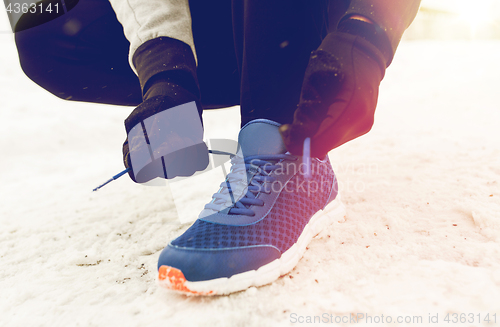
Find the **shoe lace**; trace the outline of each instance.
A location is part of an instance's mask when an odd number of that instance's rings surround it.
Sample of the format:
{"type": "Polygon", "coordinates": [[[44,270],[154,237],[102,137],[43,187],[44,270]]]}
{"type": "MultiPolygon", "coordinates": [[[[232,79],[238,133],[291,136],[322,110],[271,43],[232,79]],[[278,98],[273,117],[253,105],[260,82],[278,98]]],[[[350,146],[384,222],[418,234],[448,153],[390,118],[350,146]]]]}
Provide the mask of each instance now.
{"type": "Polygon", "coordinates": [[[259,193],[271,194],[271,183],[277,179],[270,174],[282,166],[277,163],[287,160],[297,160],[298,157],[288,154],[262,155],[249,156],[244,158],[238,154],[231,157],[231,168],[224,181],[220,184],[220,188],[212,197],[211,202],[205,205],[205,209],[228,214],[254,216],[255,212],[250,207],[255,205],[260,206],[264,206],[264,201],[258,198],[259,193]]]}

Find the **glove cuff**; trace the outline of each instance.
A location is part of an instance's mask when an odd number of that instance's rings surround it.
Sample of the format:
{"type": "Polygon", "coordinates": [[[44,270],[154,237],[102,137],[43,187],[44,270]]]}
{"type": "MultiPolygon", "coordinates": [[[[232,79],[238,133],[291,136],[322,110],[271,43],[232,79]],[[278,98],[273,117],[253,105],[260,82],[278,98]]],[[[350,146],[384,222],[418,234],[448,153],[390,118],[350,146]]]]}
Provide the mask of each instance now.
{"type": "MultiPolygon", "coordinates": [[[[132,61],[138,75],[144,99],[145,101],[150,97],[158,95],[166,95],[175,98],[178,92],[168,92],[178,86],[190,93],[199,101],[200,94],[196,71],[196,62],[190,46],[179,40],[167,37],[159,37],[148,41],[141,45],[135,52],[132,61]],[[174,87],[165,87],[165,83],[174,85],[174,87]]],[[[180,103],[185,102],[181,100],[180,103]]]]}
{"type": "Polygon", "coordinates": [[[351,19],[349,16],[341,20],[338,26],[337,31],[338,32],[359,36],[366,40],[376,47],[380,52],[382,54],[385,68],[389,66],[392,60],[394,55],[393,50],[391,44],[387,35],[378,25],[370,23],[355,19],[351,19]]]}
{"type": "Polygon", "coordinates": [[[381,77],[383,78],[385,74],[386,64],[385,58],[380,50],[370,42],[364,38],[360,36],[348,33],[343,33],[338,31],[329,34],[324,38],[318,50],[324,50],[332,54],[337,53],[336,49],[340,46],[344,46],[355,47],[362,51],[375,61],[378,65],[380,69],[381,73],[381,77]]]}

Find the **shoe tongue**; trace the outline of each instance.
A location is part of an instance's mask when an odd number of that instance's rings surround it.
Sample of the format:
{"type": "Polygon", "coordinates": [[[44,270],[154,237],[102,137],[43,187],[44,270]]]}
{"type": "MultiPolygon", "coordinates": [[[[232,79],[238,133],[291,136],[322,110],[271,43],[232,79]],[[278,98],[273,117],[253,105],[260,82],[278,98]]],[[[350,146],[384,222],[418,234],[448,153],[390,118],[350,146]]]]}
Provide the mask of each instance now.
{"type": "Polygon", "coordinates": [[[287,151],[279,132],[279,124],[273,121],[265,119],[257,119],[248,123],[241,129],[238,137],[238,141],[244,157],[247,157],[257,155],[283,154],[287,151]]]}
{"type": "MultiPolygon", "coordinates": [[[[244,157],[259,155],[283,154],[287,151],[279,132],[279,124],[273,121],[264,119],[257,119],[248,123],[241,129],[238,137],[239,147],[238,153],[244,157]]],[[[203,218],[218,212],[217,210],[204,208],[201,212],[198,218],[203,218]]],[[[248,182],[243,178],[231,185],[231,188],[236,189],[247,186],[248,182]],[[244,185],[239,184],[244,183],[244,185]]],[[[222,207],[228,208],[232,206],[230,202],[225,204],[221,204],[222,207]]],[[[251,178],[247,171],[247,179],[251,178]]]]}

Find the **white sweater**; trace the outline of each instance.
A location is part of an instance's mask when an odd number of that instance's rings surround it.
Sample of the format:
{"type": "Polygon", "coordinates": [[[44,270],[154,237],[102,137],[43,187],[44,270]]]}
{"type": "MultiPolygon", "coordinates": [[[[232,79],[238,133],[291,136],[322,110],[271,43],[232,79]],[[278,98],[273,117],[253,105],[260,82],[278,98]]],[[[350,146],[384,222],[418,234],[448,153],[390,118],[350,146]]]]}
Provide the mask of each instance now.
{"type": "Polygon", "coordinates": [[[109,0],[117,16],[118,21],[123,25],[125,37],[130,41],[129,62],[134,72],[136,72],[135,68],[132,63],[132,58],[138,47],[147,41],[159,37],[164,36],[169,37],[183,41],[190,46],[196,59],[196,55],[191,26],[191,18],[188,0],[109,0]]]}

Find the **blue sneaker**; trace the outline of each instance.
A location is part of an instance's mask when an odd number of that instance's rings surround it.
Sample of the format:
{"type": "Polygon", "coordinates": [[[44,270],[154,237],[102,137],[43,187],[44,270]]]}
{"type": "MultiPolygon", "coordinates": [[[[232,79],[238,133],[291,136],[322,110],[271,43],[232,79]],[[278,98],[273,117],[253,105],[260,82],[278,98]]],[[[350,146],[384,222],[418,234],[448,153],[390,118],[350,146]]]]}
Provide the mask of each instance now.
{"type": "Polygon", "coordinates": [[[311,160],[311,179],[304,178],[301,158],[287,153],[278,130],[279,124],[269,120],[259,119],[250,122],[241,129],[238,140],[240,147],[238,154],[231,159],[231,169],[218,191],[191,227],[182,235],[170,242],[160,255],[158,263],[160,286],[188,294],[209,295],[226,294],[270,283],[293,269],[305,252],[306,247],[313,237],[333,222],[342,222],[345,217],[345,208],[340,200],[336,179],[328,158],[321,160],[315,158],[311,160]]]}

